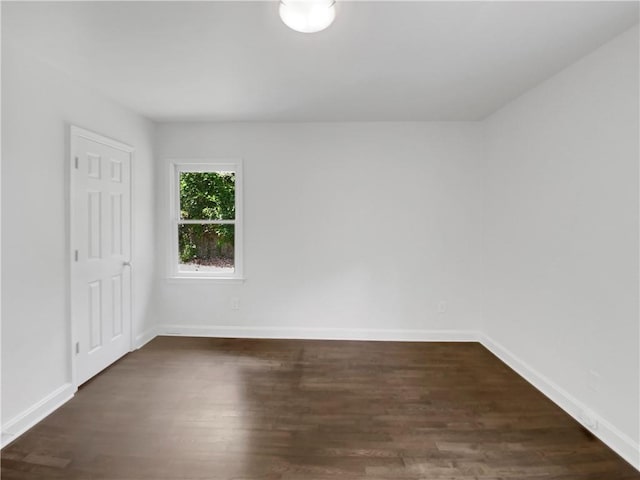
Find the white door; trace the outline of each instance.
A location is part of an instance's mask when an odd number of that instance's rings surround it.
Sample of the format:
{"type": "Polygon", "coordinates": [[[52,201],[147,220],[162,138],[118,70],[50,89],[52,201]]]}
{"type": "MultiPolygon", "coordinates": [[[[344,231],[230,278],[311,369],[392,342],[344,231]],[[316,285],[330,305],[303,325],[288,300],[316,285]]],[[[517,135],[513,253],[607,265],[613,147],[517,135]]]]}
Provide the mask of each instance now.
{"type": "Polygon", "coordinates": [[[71,305],[74,377],[76,385],[80,385],[130,351],[131,339],[131,167],[133,148],[76,127],[71,127],[71,198],[71,305]]]}

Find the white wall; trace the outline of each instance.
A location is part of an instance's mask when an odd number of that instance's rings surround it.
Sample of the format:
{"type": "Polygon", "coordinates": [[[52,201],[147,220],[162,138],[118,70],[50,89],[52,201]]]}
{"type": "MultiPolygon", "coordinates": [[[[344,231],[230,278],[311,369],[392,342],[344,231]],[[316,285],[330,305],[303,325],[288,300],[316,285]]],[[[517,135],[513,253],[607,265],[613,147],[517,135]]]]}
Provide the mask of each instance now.
{"type": "Polygon", "coordinates": [[[153,171],[152,156],[153,124],[84,88],[62,74],[29,57],[3,38],[2,53],[2,374],[2,426],[14,420],[44,399],[55,400],[51,395],[70,382],[68,279],[68,168],[68,146],[69,124],[75,124],[132,145],[136,148],[134,163],[135,187],[133,210],[136,219],[134,252],[134,319],[140,332],[145,330],[146,312],[153,279],[154,251],[153,220],[153,171]]]}
{"type": "Polygon", "coordinates": [[[639,217],[638,30],[637,26],[532,90],[487,119],[487,169],[485,173],[485,251],[484,332],[534,370],[596,413],[602,422],[599,429],[630,445],[639,441],[639,336],[638,273],[639,217]],[[599,385],[590,384],[589,371],[599,375],[599,385]]]}
{"type": "MultiPolygon", "coordinates": [[[[169,159],[210,158],[243,158],[245,177],[245,284],[232,285],[161,282],[157,317],[164,326],[160,331],[240,335],[244,332],[251,335],[344,337],[419,338],[428,330],[473,330],[481,317],[479,292],[481,197],[481,131],[476,123],[443,123],[191,124],[159,124],[157,142],[159,162],[158,221],[162,239],[169,235],[168,186],[169,159]],[[441,299],[447,302],[448,312],[438,315],[436,306],[441,299]],[[231,310],[230,297],[240,297],[240,311],[231,310]]],[[[163,247],[161,257],[166,256],[166,241],[163,247]]]]}

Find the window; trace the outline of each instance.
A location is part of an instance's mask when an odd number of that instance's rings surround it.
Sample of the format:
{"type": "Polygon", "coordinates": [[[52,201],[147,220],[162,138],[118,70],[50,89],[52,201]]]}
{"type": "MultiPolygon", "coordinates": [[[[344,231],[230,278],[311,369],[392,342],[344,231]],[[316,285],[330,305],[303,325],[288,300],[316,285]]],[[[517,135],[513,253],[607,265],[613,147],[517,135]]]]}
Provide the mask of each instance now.
{"type": "Polygon", "coordinates": [[[241,202],[242,172],[240,161],[228,162],[211,162],[196,163],[174,163],[172,179],[173,208],[172,213],[172,276],[180,278],[215,278],[238,279],[242,278],[242,206],[241,202]]]}

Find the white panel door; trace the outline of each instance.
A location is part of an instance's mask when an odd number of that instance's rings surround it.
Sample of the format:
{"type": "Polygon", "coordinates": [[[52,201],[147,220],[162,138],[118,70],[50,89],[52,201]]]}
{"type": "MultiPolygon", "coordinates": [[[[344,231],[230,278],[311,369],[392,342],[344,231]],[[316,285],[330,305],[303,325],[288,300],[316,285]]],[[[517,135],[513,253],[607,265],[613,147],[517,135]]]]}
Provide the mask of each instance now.
{"type": "Polygon", "coordinates": [[[72,127],[71,136],[71,305],[73,348],[76,384],[80,385],[130,351],[131,339],[131,173],[132,148],[84,130],[72,127]]]}

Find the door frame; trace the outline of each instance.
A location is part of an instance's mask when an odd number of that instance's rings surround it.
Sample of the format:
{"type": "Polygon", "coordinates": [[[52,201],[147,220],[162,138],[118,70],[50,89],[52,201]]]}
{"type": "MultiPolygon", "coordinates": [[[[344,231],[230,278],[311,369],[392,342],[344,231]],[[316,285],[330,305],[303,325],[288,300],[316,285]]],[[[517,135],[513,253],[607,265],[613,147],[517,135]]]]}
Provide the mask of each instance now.
{"type": "Polygon", "coordinates": [[[130,182],[129,190],[130,200],[130,259],[131,263],[130,270],[130,324],[129,333],[130,337],[129,352],[133,351],[135,342],[134,333],[134,297],[133,293],[134,277],[133,259],[134,255],[133,247],[134,243],[134,199],[133,195],[134,173],[134,164],[135,148],[132,146],[75,125],[69,125],[69,132],[68,173],[69,185],[67,193],[68,197],[68,272],[67,283],[68,293],[67,297],[69,317],[69,347],[71,384],[76,391],[78,387],[77,370],[77,358],[75,346],[77,339],[78,324],[73,309],[73,288],[72,276],[74,260],[74,235],[75,227],[73,211],[74,207],[74,194],[76,187],[74,178],[76,138],[80,137],[120,150],[129,154],[130,182]]]}

